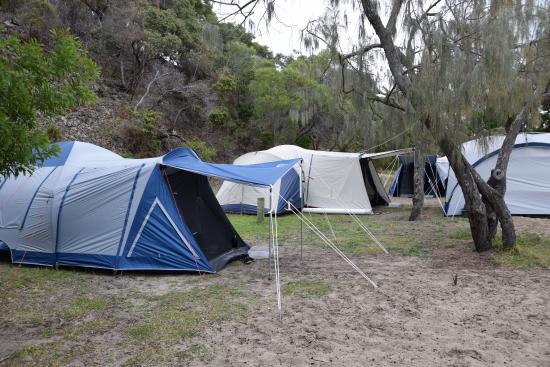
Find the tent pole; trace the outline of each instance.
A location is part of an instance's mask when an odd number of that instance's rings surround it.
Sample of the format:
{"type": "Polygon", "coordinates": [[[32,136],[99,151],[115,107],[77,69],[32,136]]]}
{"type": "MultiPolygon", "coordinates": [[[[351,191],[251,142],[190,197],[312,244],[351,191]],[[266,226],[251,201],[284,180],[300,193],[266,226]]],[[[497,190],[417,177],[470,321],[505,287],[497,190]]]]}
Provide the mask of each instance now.
{"type": "Polygon", "coordinates": [[[269,191],[270,193],[269,198],[270,196],[269,205],[269,234],[268,255],[268,279],[271,280],[271,266],[272,250],[273,232],[272,227],[273,229],[272,202],[272,188],[271,186],[269,191]]]}

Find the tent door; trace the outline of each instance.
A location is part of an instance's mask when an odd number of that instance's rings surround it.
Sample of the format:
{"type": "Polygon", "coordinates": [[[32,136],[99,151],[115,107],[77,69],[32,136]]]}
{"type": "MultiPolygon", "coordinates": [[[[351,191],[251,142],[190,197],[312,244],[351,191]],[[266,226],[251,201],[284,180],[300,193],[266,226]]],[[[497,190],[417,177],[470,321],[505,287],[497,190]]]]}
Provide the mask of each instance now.
{"type": "Polygon", "coordinates": [[[208,260],[210,261],[230,252],[247,246],[239,236],[226,216],[213,193],[207,178],[201,175],[172,168],[165,168],[166,178],[183,220],[186,224],[208,260]]]}
{"type": "Polygon", "coordinates": [[[386,193],[382,183],[378,174],[375,169],[373,164],[371,160],[367,158],[361,158],[360,161],[364,184],[371,204],[371,206],[384,205],[388,205],[390,201],[386,193]]]}

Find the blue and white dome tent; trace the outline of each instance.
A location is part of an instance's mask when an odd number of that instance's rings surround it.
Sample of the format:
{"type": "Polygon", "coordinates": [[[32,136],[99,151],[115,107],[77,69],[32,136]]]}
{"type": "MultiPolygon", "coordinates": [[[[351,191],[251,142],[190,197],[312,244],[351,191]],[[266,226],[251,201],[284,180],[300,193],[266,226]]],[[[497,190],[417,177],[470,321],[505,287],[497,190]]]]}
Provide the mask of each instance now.
{"type": "MultiPolygon", "coordinates": [[[[550,133],[522,133],[517,136],[510,158],[507,170],[505,201],[512,215],[540,215],[545,216],[550,215],[550,133]]],[[[480,175],[483,179],[487,180],[495,166],[505,135],[497,135],[484,140],[471,140],[461,145],[464,156],[480,175]]],[[[445,208],[445,216],[463,215],[465,202],[463,194],[453,170],[449,167],[446,159],[440,162],[438,158],[438,166],[446,167],[448,171],[445,208]]]]}
{"type": "Polygon", "coordinates": [[[206,176],[216,177],[248,185],[271,187],[300,161],[294,160],[247,166],[205,163],[189,148],[179,148],[161,157],[146,159],[126,159],[110,151],[91,144],[71,141],[59,143],[61,150],[59,156],[48,160],[32,174],[6,178],[0,181],[0,241],[10,248],[12,263],[34,264],[51,266],[60,265],[89,267],[119,270],[175,270],[216,272],[231,260],[247,255],[248,247],[234,229],[216,200],[206,176]]]}

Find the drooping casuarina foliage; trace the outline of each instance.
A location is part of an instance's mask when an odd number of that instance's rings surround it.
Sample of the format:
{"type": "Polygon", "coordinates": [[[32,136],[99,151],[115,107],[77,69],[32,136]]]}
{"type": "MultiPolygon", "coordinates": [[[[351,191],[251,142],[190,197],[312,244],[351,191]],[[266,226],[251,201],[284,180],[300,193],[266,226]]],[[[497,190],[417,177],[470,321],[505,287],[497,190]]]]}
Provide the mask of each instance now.
{"type": "MultiPolygon", "coordinates": [[[[305,31],[305,46],[310,48],[327,47],[337,56],[337,64],[343,69],[351,69],[361,75],[366,72],[376,76],[377,84],[357,83],[358,77],[350,83],[341,83],[344,93],[357,92],[374,101],[396,110],[405,127],[413,133],[414,140],[427,139],[447,156],[461,186],[465,199],[476,249],[480,251],[490,249],[499,223],[502,229],[504,247],[512,247],[515,242],[515,232],[512,219],[504,201],[506,189],[506,169],[515,138],[519,132],[529,126],[540,126],[539,106],[548,99],[550,74],[550,49],[549,45],[550,25],[550,0],[512,0],[508,1],[486,0],[349,0],[329,0],[328,13],[335,14],[309,23],[305,31]],[[490,180],[486,183],[466,160],[461,151],[461,143],[471,138],[487,136],[498,131],[507,133],[490,180]],[[359,32],[356,46],[351,53],[342,53],[339,34],[354,11],[358,14],[359,32]]],[[[388,127],[396,126],[390,121],[386,121],[388,127]]]]}

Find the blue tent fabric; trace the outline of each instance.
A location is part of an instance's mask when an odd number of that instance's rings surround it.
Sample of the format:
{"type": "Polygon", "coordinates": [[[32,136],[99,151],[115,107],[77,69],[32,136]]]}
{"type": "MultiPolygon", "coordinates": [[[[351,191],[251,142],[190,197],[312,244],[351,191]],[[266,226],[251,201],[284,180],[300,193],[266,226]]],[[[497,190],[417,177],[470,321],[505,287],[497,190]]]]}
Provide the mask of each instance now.
{"type": "Polygon", "coordinates": [[[294,166],[299,159],[247,166],[205,163],[200,160],[193,150],[186,148],[175,149],[163,157],[144,159],[126,159],[112,152],[92,144],[72,141],[58,143],[61,148],[60,156],[49,159],[29,177],[0,177],[0,250],[9,249],[13,263],[44,265],[48,266],[63,265],[121,270],[174,270],[208,272],[217,272],[228,262],[247,255],[248,245],[242,240],[225,215],[204,176],[210,176],[255,186],[270,187],[284,176],[284,186],[291,191],[296,184],[294,166]]]}
{"type": "Polygon", "coordinates": [[[401,164],[395,174],[394,178],[392,182],[388,193],[389,193],[390,196],[396,196],[396,192],[397,186],[401,172],[401,171],[403,167],[401,164]]]}
{"type": "Polygon", "coordinates": [[[287,205],[287,201],[292,204],[296,208],[301,209],[302,205],[301,203],[300,186],[300,175],[294,170],[290,170],[281,180],[281,184],[279,193],[281,197],[279,198],[277,212],[282,213],[286,211],[287,205]]]}
{"type": "Polygon", "coordinates": [[[209,271],[213,271],[195,240],[192,234],[184,223],[172,198],[169,189],[165,183],[158,167],[156,167],[148,182],[143,195],[127,241],[118,266],[121,269],[159,269],[157,268],[209,271]],[[199,256],[195,257],[187,247],[183,245],[179,237],[178,230],[185,238],[193,250],[199,256]],[[161,205],[165,209],[166,213],[161,209],[161,205]],[[160,205],[154,205],[156,200],[160,205]]]}
{"type": "Polygon", "coordinates": [[[67,141],[63,142],[56,143],[60,148],[61,150],[58,156],[55,156],[48,159],[43,163],[43,167],[51,167],[60,166],[64,165],[68,158],[71,152],[75,142],[73,141],[67,141]]]}
{"type": "Polygon", "coordinates": [[[284,175],[300,162],[300,159],[294,159],[257,164],[247,165],[219,164],[202,162],[190,148],[177,148],[163,157],[163,164],[170,167],[177,168],[225,180],[253,185],[268,186],[272,186],[284,175]]]}

